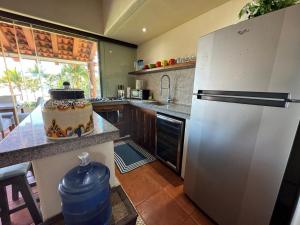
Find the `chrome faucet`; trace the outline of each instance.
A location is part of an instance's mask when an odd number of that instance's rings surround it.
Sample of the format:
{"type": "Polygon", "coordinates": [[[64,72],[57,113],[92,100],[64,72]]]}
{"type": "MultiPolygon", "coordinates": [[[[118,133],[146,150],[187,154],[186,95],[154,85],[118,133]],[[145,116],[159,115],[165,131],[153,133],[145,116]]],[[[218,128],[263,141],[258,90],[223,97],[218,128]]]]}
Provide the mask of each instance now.
{"type": "Polygon", "coordinates": [[[160,88],[160,93],[162,97],[162,90],[164,89],[168,89],[168,95],[167,102],[170,103],[172,102],[170,90],[171,90],[170,88],[171,84],[170,86],[171,83],[169,75],[166,74],[161,77],[160,88]],[[164,77],[167,77],[168,81],[168,88],[163,88],[162,82],[164,77]]]}

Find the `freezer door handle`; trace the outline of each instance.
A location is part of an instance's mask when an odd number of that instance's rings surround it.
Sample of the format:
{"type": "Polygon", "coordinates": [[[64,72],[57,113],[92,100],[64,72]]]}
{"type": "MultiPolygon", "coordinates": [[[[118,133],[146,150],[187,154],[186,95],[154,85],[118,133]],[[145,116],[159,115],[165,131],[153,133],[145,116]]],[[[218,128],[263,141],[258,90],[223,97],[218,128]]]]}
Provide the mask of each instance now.
{"type": "Polygon", "coordinates": [[[300,99],[288,99],[287,101],[291,103],[300,103],[300,99]]]}
{"type": "Polygon", "coordinates": [[[254,98],[273,99],[277,99],[286,100],[290,98],[290,93],[276,92],[261,92],[241,91],[233,91],[213,90],[198,90],[197,96],[198,95],[204,95],[223,96],[241,97],[250,98],[254,98]]]}
{"type": "Polygon", "coordinates": [[[290,93],[274,92],[261,92],[239,91],[232,91],[212,90],[198,90],[197,94],[196,92],[197,99],[203,100],[224,102],[244,104],[264,106],[286,108],[288,105],[288,103],[299,103],[300,101],[295,99],[290,99],[290,93]]]}

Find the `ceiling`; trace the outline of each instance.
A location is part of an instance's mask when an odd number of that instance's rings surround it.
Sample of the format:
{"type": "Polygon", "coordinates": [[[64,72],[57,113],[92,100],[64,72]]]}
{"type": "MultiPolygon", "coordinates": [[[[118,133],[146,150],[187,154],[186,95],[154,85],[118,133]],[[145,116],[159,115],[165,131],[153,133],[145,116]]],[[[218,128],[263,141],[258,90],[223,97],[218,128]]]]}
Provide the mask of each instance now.
{"type": "Polygon", "coordinates": [[[136,44],[140,44],[158,36],[202,14],[228,1],[229,0],[135,0],[136,4],[132,4],[123,11],[109,28],[110,29],[105,29],[104,35],[109,37],[136,44]],[[141,31],[144,26],[147,30],[145,33],[141,31]]]}

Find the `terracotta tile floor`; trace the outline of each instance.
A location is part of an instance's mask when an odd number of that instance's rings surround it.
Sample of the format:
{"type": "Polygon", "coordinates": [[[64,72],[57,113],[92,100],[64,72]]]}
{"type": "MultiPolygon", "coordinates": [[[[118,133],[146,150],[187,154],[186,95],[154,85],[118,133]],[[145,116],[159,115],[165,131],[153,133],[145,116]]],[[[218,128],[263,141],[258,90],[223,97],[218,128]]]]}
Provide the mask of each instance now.
{"type": "Polygon", "coordinates": [[[183,180],[159,161],[155,161],[155,162],[147,164],[137,169],[122,175],[116,167],[116,174],[123,188],[130,198],[144,221],[148,225],[214,225],[214,223],[207,218],[186,196],[183,192],[183,180]]]}
{"type": "MultiPolygon", "coordinates": [[[[191,201],[187,198],[183,192],[183,180],[175,174],[175,173],[158,161],[145,165],[137,169],[122,175],[116,167],[116,174],[126,192],[129,196],[146,225],[214,225],[200,210],[195,207],[191,201]]],[[[24,209],[11,215],[12,225],[29,225],[34,224],[27,209],[24,209]]],[[[19,203],[11,201],[11,187],[7,187],[10,208],[19,203]]],[[[33,192],[36,193],[36,188],[33,188],[33,192]]]]}

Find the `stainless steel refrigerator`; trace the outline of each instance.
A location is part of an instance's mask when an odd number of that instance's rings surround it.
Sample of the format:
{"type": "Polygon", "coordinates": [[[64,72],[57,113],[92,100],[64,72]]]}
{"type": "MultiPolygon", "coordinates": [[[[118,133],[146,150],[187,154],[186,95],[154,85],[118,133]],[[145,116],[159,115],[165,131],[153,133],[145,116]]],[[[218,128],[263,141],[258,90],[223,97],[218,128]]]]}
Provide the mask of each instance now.
{"type": "Polygon", "coordinates": [[[194,92],[189,133],[187,159],[184,186],[185,193],[210,217],[220,225],[248,225],[289,224],[298,200],[300,175],[300,158],[297,154],[300,150],[299,139],[300,101],[300,5],[291,7],[233,25],[209,34],[199,39],[194,84],[194,92]],[[284,217],[284,221],[278,221],[284,217]]]}

